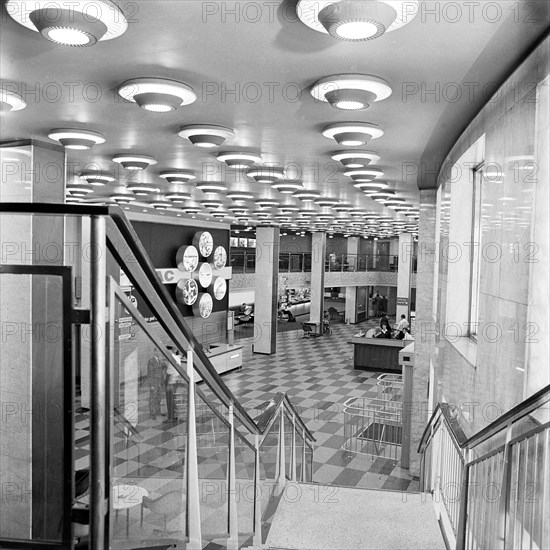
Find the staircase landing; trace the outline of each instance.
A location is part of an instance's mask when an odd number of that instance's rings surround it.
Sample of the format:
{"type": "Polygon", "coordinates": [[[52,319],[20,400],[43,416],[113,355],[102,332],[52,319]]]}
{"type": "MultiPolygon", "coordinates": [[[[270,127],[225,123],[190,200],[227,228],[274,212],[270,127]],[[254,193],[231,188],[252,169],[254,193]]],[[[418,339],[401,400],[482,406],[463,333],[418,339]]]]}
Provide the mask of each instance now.
{"type": "Polygon", "coordinates": [[[264,548],[298,550],[396,550],[414,549],[421,550],[446,550],[435,514],[431,496],[423,494],[349,488],[311,484],[297,484],[282,496],[264,548]]]}

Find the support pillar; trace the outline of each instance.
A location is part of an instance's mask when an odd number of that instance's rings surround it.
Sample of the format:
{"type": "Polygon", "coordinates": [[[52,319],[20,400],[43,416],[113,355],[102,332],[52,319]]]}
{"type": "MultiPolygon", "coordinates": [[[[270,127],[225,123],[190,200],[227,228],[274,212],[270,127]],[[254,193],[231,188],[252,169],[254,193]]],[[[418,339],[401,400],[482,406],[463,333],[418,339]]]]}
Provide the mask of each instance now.
{"type": "MultiPolygon", "coordinates": [[[[433,406],[428,397],[430,373],[437,365],[438,358],[435,337],[435,322],[433,317],[434,271],[436,256],[436,190],[432,189],[420,190],[420,209],[418,245],[416,311],[415,328],[413,334],[415,338],[415,366],[413,370],[413,379],[412,402],[416,405],[411,417],[410,464],[410,475],[420,475],[420,456],[417,452],[418,446],[433,406]]],[[[433,387],[429,390],[433,394],[433,387]]]]}
{"type": "Polygon", "coordinates": [[[278,284],[279,249],[279,229],[275,227],[258,227],[256,233],[256,260],[255,283],[254,326],[254,338],[253,353],[276,354],[277,318],[278,284]]]}
{"type": "Polygon", "coordinates": [[[311,322],[319,323],[319,330],[322,330],[322,325],[324,306],[324,285],[325,267],[326,245],[326,233],[322,232],[316,232],[312,234],[312,249],[311,272],[311,294],[310,317],[311,322]]]}
{"type": "MultiPolygon", "coordinates": [[[[357,317],[357,287],[346,286],[345,289],[345,317],[346,323],[356,323],[357,317]]],[[[348,237],[347,242],[347,251],[348,259],[347,263],[351,266],[353,261],[358,262],[359,247],[360,237],[348,237]]]]}
{"type": "Polygon", "coordinates": [[[403,313],[409,321],[410,311],[410,289],[412,265],[413,247],[413,243],[412,234],[408,233],[401,233],[399,236],[399,255],[398,266],[397,289],[396,321],[398,323],[403,313]]]}

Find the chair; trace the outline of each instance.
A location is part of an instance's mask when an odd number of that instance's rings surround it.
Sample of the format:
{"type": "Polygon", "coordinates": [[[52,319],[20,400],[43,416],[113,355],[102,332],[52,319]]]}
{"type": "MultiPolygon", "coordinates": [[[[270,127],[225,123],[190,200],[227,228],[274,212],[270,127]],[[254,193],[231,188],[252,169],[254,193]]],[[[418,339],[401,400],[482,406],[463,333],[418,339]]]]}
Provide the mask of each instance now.
{"type": "Polygon", "coordinates": [[[141,526],[143,526],[143,512],[145,508],[149,509],[152,513],[163,516],[164,524],[164,533],[167,533],[167,517],[171,515],[174,517],[182,513],[182,491],[171,491],[162,495],[155,499],[144,496],[141,505],[141,526]]]}
{"type": "Polygon", "coordinates": [[[312,336],[312,329],[311,325],[305,324],[306,323],[301,323],[301,327],[303,331],[303,335],[302,338],[308,338],[312,336]]]}

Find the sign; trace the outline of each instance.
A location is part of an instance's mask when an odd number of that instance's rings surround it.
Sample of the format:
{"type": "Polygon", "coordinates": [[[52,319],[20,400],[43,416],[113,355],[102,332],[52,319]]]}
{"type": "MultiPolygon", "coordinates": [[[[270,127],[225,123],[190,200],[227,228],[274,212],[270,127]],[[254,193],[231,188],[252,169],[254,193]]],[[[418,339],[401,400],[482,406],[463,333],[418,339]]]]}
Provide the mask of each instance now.
{"type": "Polygon", "coordinates": [[[395,303],[399,306],[408,306],[409,302],[409,301],[408,297],[397,297],[397,302],[395,303]]]}
{"type": "MultiPolygon", "coordinates": [[[[180,280],[193,278],[193,273],[181,271],[177,268],[160,268],[162,269],[155,269],[163,284],[177,284],[180,280]]],[[[232,267],[225,267],[221,269],[213,269],[212,272],[214,278],[220,276],[226,279],[231,279],[232,275],[232,267]]]]}

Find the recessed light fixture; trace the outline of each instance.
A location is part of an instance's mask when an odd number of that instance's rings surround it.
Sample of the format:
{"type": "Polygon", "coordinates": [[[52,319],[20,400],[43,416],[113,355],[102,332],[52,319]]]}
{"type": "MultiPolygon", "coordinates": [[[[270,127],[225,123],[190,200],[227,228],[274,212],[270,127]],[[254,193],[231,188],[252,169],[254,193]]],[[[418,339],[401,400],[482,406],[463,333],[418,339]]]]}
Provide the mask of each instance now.
{"type": "Polygon", "coordinates": [[[301,209],[297,206],[291,205],[281,205],[280,207],[279,205],[279,210],[284,214],[295,213],[293,212],[297,212],[301,209]]]}
{"type": "Polygon", "coordinates": [[[186,201],[191,199],[191,194],[189,193],[174,190],[169,192],[165,195],[166,199],[167,199],[174,203],[183,203],[186,201]]]}
{"type": "Polygon", "coordinates": [[[5,88],[0,86],[0,113],[5,112],[16,111],[24,109],[27,105],[24,99],[18,94],[5,88]]]}
{"type": "Polygon", "coordinates": [[[225,162],[228,167],[235,169],[243,169],[248,168],[253,165],[262,162],[262,156],[252,152],[227,151],[218,153],[217,158],[220,161],[225,162]]]}
{"type": "Polygon", "coordinates": [[[255,201],[256,204],[261,208],[271,208],[279,206],[280,202],[274,199],[260,199],[255,201]]]}
{"type": "Polygon", "coordinates": [[[344,171],[344,175],[350,177],[355,181],[368,181],[383,176],[384,172],[380,168],[372,167],[364,167],[366,168],[354,169],[347,169],[344,171]]]}
{"type": "Polygon", "coordinates": [[[383,130],[377,124],[362,122],[351,122],[347,123],[338,123],[327,126],[322,133],[326,137],[334,140],[341,145],[356,147],[367,144],[372,139],[376,139],[383,135],[383,130]]]}
{"type": "Polygon", "coordinates": [[[78,197],[85,197],[94,191],[93,187],[91,185],[83,183],[68,183],[66,189],[69,193],[73,196],[78,197]]]}
{"type": "Polygon", "coordinates": [[[172,206],[172,203],[164,198],[162,195],[161,195],[153,197],[149,202],[149,205],[153,207],[158,210],[166,210],[172,206]]]}
{"type": "Polygon", "coordinates": [[[178,133],[180,137],[187,139],[195,146],[206,148],[213,148],[219,146],[227,139],[234,136],[235,132],[231,128],[215,125],[189,125],[181,127],[178,133]]]}
{"type": "Polygon", "coordinates": [[[127,186],[128,191],[130,191],[139,196],[146,196],[154,193],[158,193],[161,189],[159,187],[153,184],[143,183],[135,183],[127,186]]]}
{"type": "Polygon", "coordinates": [[[340,40],[357,41],[371,40],[402,27],[412,21],[419,9],[419,4],[418,0],[309,0],[300,0],[297,5],[297,13],[302,22],[314,30],[328,34],[340,40]]]}
{"type": "Polygon", "coordinates": [[[117,89],[120,96],[129,101],[137,103],[144,110],[160,113],[173,111],[183,105],[189,105],[196,101],[197,97],[192,88],[186,84],[173,80],[148,77],[133,79],[126,81],[117,89]]]}
{"type": "Polygon", "coordinates": [[[292,194],[298,190],[303,189],[301,182],[294,180],[281,180],[272,184],[271,183],[271,187],[275,189],[279,192],[283,194],[292,194]]]}
{"type": "Polygon", "coordinates": [[[243,215],[247,213],[248,209],[240,206],[229,206],[228,209],[230,211],[234,214],[237,215],[243,215]]]}
{"type": "Polygon", "coordinates": [[[230,199],[236,202],[242,202],[254,199],[254,195],[251,193],[246,192],[242,191],[230,191],[232,192],[228,192],[226,196],[230,199]]]}
{"type": "Polygon", "coordinates": [[[230,214],[226,211],[221,210],[217,210],[211,213],[212,217],[221,219],[226,217],[230,214]]]}
{"type": "Polygon", "coordinates": [[[342,74],[323,78],[315,83],[311,89],[311,93],[314,98],[320,101],[328,102],[332,107],[343,110],[363,110],[367,108],[374,102],[383,100],[390,96],[392,91],[388,83],[379,77],[369,75],[353,74],[342,74]]]}
{"type": "Polygon", "coordinates": [[[354,187],[367,194],[375,193],[384,189],[388,188],[388,183],[381,181],[372,181],[368,182],[362,182],[354,183],[354,187]]]}
{"type": "Polygon", "coordinates": [[[334,206],[333,205],[333,210],[337,212],[349,212],[351,211],[353,207],[350,205],[343,204],[339,204],[334,206]]]}
{"type": "Polygon", "coordinates": [[[183,211],[188,214],[190,214],[190,215],[199,213],[202,209],[200,207],[193,205],[186,205],[183,207],[183,211]]]}
{"type": "Polygon", "coordinates": [[[380,161],[380,156],[376,153],[372,151],[362,150],[345,150],[333,154],[331,158],[334,160],[339,161],[345,167],[349,169],[358,168],[363,168],[367,166],[372,162],[380,161]]]}
{"type": "Polygon", "coordinates": [[[395,192],[392,190],[385,189],[387,190],[376,191],[378,192],[369,195],[369,197],[377,202],[381,202],[383,203],[389,198],[393,196],[395,196],[395,192]]]}
{"type": "Polygon", "coordinates": [[[123,34],[128,27],[128,23],[122,11],[112,2],[108,0],[86,0],[86,2],[66,2],[66,6],[43,0],[38,0],[31,2],[23,0],[8,0],[6,7],[6,11],[14,20],[31,30],[36,31],[49,40],[62,45],[85,47],[93,45],[100,41],[113,39],[123,34]]]}
{"type": "Polygon", "coordinates": [[[119,154],[121,155],[116,155],[111,159],[115,162],[119,163],[124,169],[134,171],[145,169],[148,167],[157,163],[157,160],[153,157],[145,155],[131,155],[119,154]]]}
{"type": "Polygon", "coordinates": [[[113,201],[119,204],[128,204],[136,200],[136,197],[129,193],[117,193],[119,194],[115,194],[110,197],[113,201]]]}
{"type": "Polygon", "coordinates": [[[204,200],[200,201],[201,206],[207,209],[208,210],[214,210],[221,207],[223,204],[223,202],[219,200],[211,199],[206,199],[208,200],[204,200]]]}
{"type": "Polygon", "coordinates": [[[91,172],[87,172],[80,174],[79,178],[85,180],[89,184],[95,186],[104,186],[109,183],[115,181],[115,179],[113,176],[97,171],[93,171],[91,172]]]}
{"type": "Polygon", "coordinates": [[[187,170],[167,170],[159,173],[159,177],[164,179],[168,182],[174,184],[184,184],[191,180],[195,179],[196,177],[193,171],[187,170]]]}
{"type": "Polygon", "coordinates": [[[271,167],[266,166],[262,167],[253,167],[246,172],[246,175],[253,178],[256,182],[261,183],[273,183],[281,179],[284,179],[285,175],[284,170],[278,167],[271,167]]]}
{"type": "Polygon", "coordinates": [[[337,205],[341,202],[339,200],[335,199],[322,197],[315,200],[316,204],[322,207],[328,207],[337,205]]]}
{"type": "Polygon", "coordinates": [[[49,132],[48,136],[49,138],[62,144],[66,149],[81,150],[85,150],[89,149],[95,145],[100,144],[105,142],[105,138],[100,133],[88,130],[74,129],[65,129],[54,129],[49,132]]]}
{"type": "Polygon", "coordinates": [[[204,193],[214,193],[214,194],[226,192],[228,188],[224,182],[214,181],[203,181],[197,183],[195,187],[200,190],[204,193]]]}
{"type": "Polygon", "coordinates": [[[309,190],[300,191],[302,190],[299,191],[294,193],[293,195],[296,199],[297,198],[303,202],[311,202],[318,198],[322,196],[320,192],[309,190]]]}

